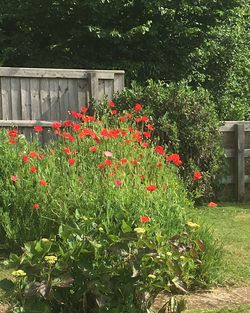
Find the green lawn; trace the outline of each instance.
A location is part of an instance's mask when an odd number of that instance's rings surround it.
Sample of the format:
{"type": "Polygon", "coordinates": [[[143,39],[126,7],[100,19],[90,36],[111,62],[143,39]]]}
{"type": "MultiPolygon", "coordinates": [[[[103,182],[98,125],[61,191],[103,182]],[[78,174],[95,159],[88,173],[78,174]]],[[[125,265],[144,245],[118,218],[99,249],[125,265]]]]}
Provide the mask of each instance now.
{"type": "Polygon", "coordinates": [[[209,224],[214,231],[215,236],[221,241],[224,251],[223,264],[223,276],[221,279],[222,284],[234,284],[250,283],[250,204],[243,205],[235,204],[219,204],[217,208],[202,207],[195,210],[195,216],[198,216],[209,224]]]}

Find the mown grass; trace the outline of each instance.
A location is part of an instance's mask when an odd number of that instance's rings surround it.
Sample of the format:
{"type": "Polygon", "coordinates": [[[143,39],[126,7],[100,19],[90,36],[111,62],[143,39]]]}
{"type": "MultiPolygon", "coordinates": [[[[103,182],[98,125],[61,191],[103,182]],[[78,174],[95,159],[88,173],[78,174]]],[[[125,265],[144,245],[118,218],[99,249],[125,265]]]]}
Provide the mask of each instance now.
{"type": "Polygon", "coordinates": [[[218,238],[222,245],[223,251],[223,261],[222,276],[220,280],[223,285],[235,285],[245,283],[250,283],[250,204],[219,204],[217,208],[201,207],[195,210],[194,215],[205,221],[211,228],[214,231],[214,235],[218,238]]]}

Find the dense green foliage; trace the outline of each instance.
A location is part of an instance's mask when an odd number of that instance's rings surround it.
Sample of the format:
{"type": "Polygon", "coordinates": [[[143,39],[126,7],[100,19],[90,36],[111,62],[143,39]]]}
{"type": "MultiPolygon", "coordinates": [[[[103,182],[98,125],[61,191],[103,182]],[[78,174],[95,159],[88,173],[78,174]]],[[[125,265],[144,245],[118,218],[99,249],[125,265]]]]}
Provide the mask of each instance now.
{"type": "MultiPolygon", "coordinates": [[[[176,293],[208,285],[216,279],[220,256],[220,248],[215,242],[206,226],[190,216],[192,204],[188,199],[182,182],[177,173],[180,161],[176,154],[174,159],[162,146],[155,146],[152,131],[146,128],[150,125],[150,119],[144,115],[144,122],[136,120],[143,114],[141,106],[137,105],[130,113],[114,114],[114,102],[102,104],[105,113],[101,118],[70,112],[82,120],[77,122],[54,123],[52,128],[58,139],[43,148],[36,139],[29,144],[15,129],[1,132],[0,148],[2,152],[0,156],[0,225],[1,239],[11,251],[20,253],[20,246],[23,246],[21,256],[10,254],[10,265],[16,267],[14,283],[10,281],[2,281],[0,286],[12,288],[13,304],[13,312],[66,313],[94,312],[145,313],[157,292],[164,290],[176,293]]],[[[44,130],[36,126],[37,137],[44,130]]]]}
{"type": "Polygon", "coordinates": [[[221,138],[218,130],[220,124],[217,117],[214,104],[208,92],[201,88],[194,90],[184,82],[177,84],[166,84],[159,82],[148,81],[147,86],[143,87],[136,84],[132,84],[132,88],[127,88],[122,92],[117,94],[114,98],[116,105],[122,109],[128,109],[135,103],[139,101],[157,126],[155,132],[159,139],[160,144],[166,145],[167,151],[178,152],[185,163],[180,172],[191,194],[193,199],[206,198],[211,198],[222,170],[222,164],[223,151],[221,147],[221,138]],[[193,182],[192,177],[194,171],[201,171],[203,176],[199,182],[193,182]]]}
{"type": "Polygon", "coordinates": [[[140,0],[123,0],[119,1],[111,0],[70,0],[64,1],[42,0],[34,0],[24,1],[10,0],[0,6],[0,65],[9,66],[98,68],[118,68],[125,69],[127,81],[136,80],[144,83],[147,79],[162,80],[169,82],[176,82],[186,78],[193,87],[202,86],[210,91],[215,100],[220,119],[250,119],[249,104],[249,17],[249,2],[245,0],[140,0]]]}

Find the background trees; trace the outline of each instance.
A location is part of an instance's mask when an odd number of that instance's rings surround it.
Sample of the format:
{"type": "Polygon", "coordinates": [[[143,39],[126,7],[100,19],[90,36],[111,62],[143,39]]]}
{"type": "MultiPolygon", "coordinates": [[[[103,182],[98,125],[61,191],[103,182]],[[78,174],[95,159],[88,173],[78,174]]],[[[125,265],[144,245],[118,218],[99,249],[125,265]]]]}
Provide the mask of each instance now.
{"type": "Polygon", "coordinates": [[[250,114],[247,103],[249,103],[249,49],[247,44],[249,40],[249,18],[250,6],[246,0],[93,0],[25,0],[11,0],[1,6],[0,19],[0,64],[4,66],[18,66],[80,68],[121,68],[126,70],[127,86],[133,79],[143,83],[148,79],[161,80],[168,82],[177,82],[184,79],[194,88],[201,86],[209,90],[216,102],[220,118],[250,118],[250,114]]]}

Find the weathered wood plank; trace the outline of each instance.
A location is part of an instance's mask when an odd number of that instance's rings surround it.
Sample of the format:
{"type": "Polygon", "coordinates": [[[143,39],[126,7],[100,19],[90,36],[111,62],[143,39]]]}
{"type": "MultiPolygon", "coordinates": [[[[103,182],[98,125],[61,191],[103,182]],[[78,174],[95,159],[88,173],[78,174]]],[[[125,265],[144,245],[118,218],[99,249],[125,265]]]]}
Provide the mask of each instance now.
{"type": "Polygon", "coordinates": [[[124,74],[115,73],[114,78],[114,93],[119,92],[117,91],[122,91],[124,89],[125,85],[124,74]]]}
{"type": "Polygon", "coordinates": [[[49,80],[46,78],[42,78],[40,81],[40,97],[41,115],[41,119],[44,120],[50,120],[51,118],[51,108],[50,99],[49,84],[49,80]]]}
{"type": "MultiPolygon", "coordinates": [[[[221,179],[221,183],[224,184],[235,184],[235,180],[234,176],[230,176],[232,175],[224,177],[221,179]]],[[[250,175],[245,175],[244,179],[245,183],[250,183],[250,175]]]]}
{"type": "Polygon", "coordinates": [[[69,79],[68,82],[69,101],[69,111],[74,111],[78,112],[80,108],[78,102],[78,83],[76,79],[69,79]]]}
{"type": "Polygon", "coordinates": [[[237,127],[237,155],[236,159],[237,161],[236,170],[237,176],[236,174],[237,180],[237,193],[238,201],[242,202],[244,201],[245,193],[245,168],[244,151],[245,141],[244,124],[238,124],[237,127]]]}
{"type": "Polygon", "coordinates": [[[66,79],[59,79],[59,93],[60,111],[60,120],[65,120],[68,118],[69,102],[69,97],[68,84],[68,80],[66,79]]]}
{"type": "Polygon", "coordinates": [[[4,67],[0,67],[0,77],[27,77],[42,78],[40,77],[49,78],[75,78],[79,79],[88,77],[89,73],[95,73],[99,75],[103,79],[114,79],[114,73],[125,75],[123,70],[93,70],[71,69],[58,69],[36,68],[22,68],[4,67]]]}
{"type": "Polygon", "coordinates": [[[2,93],[1,82],[1,78],[0,81],[0,120],[3,119],[2,112],[2,93]]]}
{"type": "Polygon", "coordinates": [[[12,119],[16,120],[20,120],[22,117],[22,112],[21,99],[20,80],[19,78],[11,78],[11,90],[12,108],[12,119]]]}
{"type": "Polygon", "coordinates": [[[86,94],[87,88],[87,83],[86,79],[79,79],[77,80],[78,88],[78,100],[79,108],[83,107],[87,107],[87,92],[86,94]]]}
{"type": "Polygon", "coordinates": [[[236,152],[235,149],[224,149],[224,153],[226,158],[236,157],[235,156],[236,152]]]}
{"type": "Polygon", "coordinates": [[[2,118],[8,120],[8,119],[12,119],[12,112],[11,93],[11,79],[9,78],[3,77],[1,78],[1,82],[2,108],[2,118]]]}
{"type": "Polygon", "coordinates": [[[45,127],[51,127],[51,126],[53,122],[49,121],[45,121],[27,120],[0,120],[0,127],[10,127],[14,126],[25,127],[35,127],[33,126],[39,125],[45,127]]]}
{"type": "Polygon", "coordinates": [[[250,157],[250,149],[244,149],[244,157],[250,157]]]}
{"type": "Polygon", "coordinates": [[[94,98],[97,100],[103,100],[105,96],[105,80],[99,79],[98,82],[98,93],[97,97],[94,98]]]}
{"type": "Polygon", "coordinates": [[[112,80],[104,80],[104,92],[108,99],[108,100],[112,100],[112,99],[114,92],[114,81],[112,80]]]}
{"type": "Polygon", "coordinates": [[[59,83],[58,79],[49,79],[49,88],[50,94],[51,112],[51,120],[59,120],[60,118],[60,111],[59,92],[59,83]]]}
{"type": "Polygon", "coordinates": [[[88,78],[89,82],[90,94],[90,100],[95,99],[95,100],[99,100],[99,90],[98,81],[99,79],[97,73],[93,72],[90,72],[88,78]]]}
{"type": "Polygon", "coordinates": [[[22,78],[20,82],[21,86],[21,96],[22,114],[22,119],[25,120],[30,120],[31,118],[31,106],[30,87],[30,80],[27,78],[22,78]]]}
{"type": "Polygon", "coordinates": [[[41,118],[41,114],[40,99],[40,83],[39,79],[35,78],[31,78],[30,81],[30,85],[31,103],[31,119],[38,120],[42,119],[41,118]]]}

